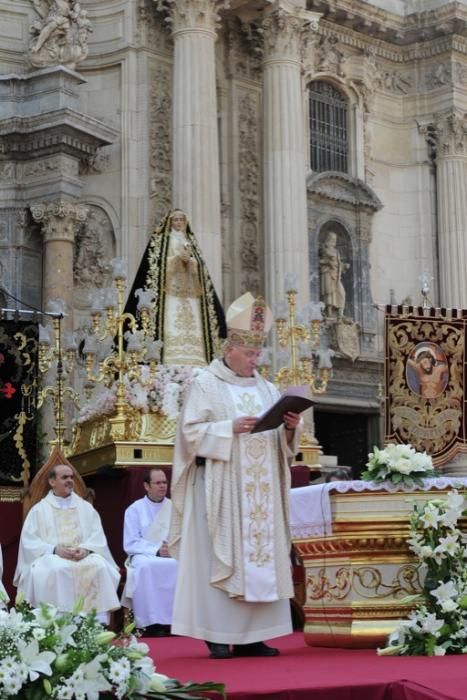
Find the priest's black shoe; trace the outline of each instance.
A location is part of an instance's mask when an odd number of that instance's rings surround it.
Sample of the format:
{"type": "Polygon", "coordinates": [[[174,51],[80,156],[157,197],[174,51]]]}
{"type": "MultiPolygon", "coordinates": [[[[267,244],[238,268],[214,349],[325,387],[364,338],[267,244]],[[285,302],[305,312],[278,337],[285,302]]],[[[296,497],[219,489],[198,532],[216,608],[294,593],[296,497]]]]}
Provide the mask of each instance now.
{"type": "Polygon", "coordinates": [[[217,659],[227,659],[232,657],[232,653],[230,650],[229,645],[226,644],[216,643],[206,641],[206,645],[207,645],[210,651],[209,657],[217,659]]]}
{"type": "Polygon", "coordinates": [[[233,656],[240,657],[271,657],[278,656],[280,653],[278,649],[269,646],[263,642],[253,643],[233,646],[233,656]]]}

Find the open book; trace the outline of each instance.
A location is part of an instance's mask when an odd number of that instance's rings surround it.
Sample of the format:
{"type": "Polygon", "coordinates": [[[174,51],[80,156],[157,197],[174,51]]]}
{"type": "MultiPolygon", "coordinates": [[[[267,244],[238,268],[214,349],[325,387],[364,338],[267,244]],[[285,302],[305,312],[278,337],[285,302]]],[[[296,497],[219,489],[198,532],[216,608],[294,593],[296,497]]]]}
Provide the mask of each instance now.
{"type": "Polygon", "coordinates": [[[309,397],[309,386],[294,386],[288,388],[273,406],[260,416],[255,426],[250,432],[255,433],[275,429],[283,423],[283,415],[288,412],[300,413],[311,407],[315,403],[309,397]]]}

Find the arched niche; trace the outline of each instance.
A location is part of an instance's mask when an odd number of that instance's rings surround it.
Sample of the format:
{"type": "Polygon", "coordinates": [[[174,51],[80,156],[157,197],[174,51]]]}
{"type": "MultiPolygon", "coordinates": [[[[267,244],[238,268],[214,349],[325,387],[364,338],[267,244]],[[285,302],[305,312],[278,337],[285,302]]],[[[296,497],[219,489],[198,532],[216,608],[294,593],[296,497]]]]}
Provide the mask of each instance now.
{"type": "Polygon", "coordinates": [[[311,173],[307,179],[308,217],[310,276],[310,291],[312,299],[318,299],[320,295],[319,262],[319,251],[324,238],[332,228],[337,233],[337,246],[343,260],[349,266],[341,278],[346,292],[346,302],[344,316],[358,325],[359,329],[361,351],[370,354],[375,352],[376,321],[370,286],[370,247],[372,236],[372,224],[375,213],[381,209],[382,205],[378,197],[368,185],[361,180],[345,173],[329,171],[321,173],[311,173]]]}

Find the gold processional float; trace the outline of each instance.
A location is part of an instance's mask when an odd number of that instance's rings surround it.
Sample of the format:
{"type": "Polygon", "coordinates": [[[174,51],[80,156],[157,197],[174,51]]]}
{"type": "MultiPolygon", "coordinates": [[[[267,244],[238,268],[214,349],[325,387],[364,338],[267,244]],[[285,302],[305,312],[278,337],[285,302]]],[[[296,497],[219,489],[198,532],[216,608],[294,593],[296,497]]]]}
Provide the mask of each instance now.
{"type": "MultiPolygon", "coordinates": [[[[153,339],[150,320],[154,313],[151,291],[138,290],[137,317],[123,310],[126,288],[126,262],[117,258],[113,264],[113,287],[102,290],[91,311],[90,333],[86,336],[82,350],[86,375],[85,392],[89,399],[97,386],[101,389],[92,409],[83,408],[74,429],[71,443],[66,449],[67,455],[77,469],[84,475],[95,473],[102,467],[122,468],[135,465],[160,466],[171,464],[176,426],[176,410],[168,413],[164,409],[163,385],[178,383],[180,402],[185,382],[189,383],[191,375],[187,368],[175,370],[159,364],[161,344],[153,339]],[[132,391],[137,393],[142,407],[131,396],[132,391]]],[[[276,383],[283,388],[298,384],[308,384],[314,395],[326,392],[330,373],[332,352],[320,346],[321,329],[323,322],[320,303],[311,303],[300,318],[296,312],[297,280],[295,275],[289,274],[286,278],[287,301],[277,304],[276,325],[281,359],[291,365],[280,369],[275,376],[276,383]],[[316,367],[314,357],[319,357],[316,367]]],[[[320,471],[320,448],[311,429],[305,430],[301,446],[302,460],[313,471],[320,471]]],[[[271,350],[264,349],[259,370],[264,377],[271,375],[271,350]]],[[[58,415],[55,422],[61,426],[58,415]]]]}
{"type": "MultiPolygon", "coordinates": [[[[413,606],[404,599],[421,591],[420,570],[408,546],[409,522],[414,502],[421,504],[434,496],[430,491],[398,492],[379,491],[330,491],[332,534],[294,539],[294,548],[304,566],[303,606],[305,622],[304,633],[306,642],[311,645],[361,648],[382,645],[399,620],[406,617],[413,606]]],[[[124,312],[126,274],[124,261],[115,260],[113,272],[113,287],[102,291],[103,303],[96,302],[91,312],[91,332],[86,338],[83,350],[86,378],[85,393],[89,398],[94,387],[104,387],[104,398],[86,418],[86,408],[75,426],[71,445],[65,448],[68,457],[83,475],[95,473],[103,465],[121,468],[130,465],[171,465],[176,419],[164,414],[160,404],[157,410],[140,410],[128,401],[128,388],[133,382],[146,394],[153,392],[157,375],[163,368],[159,365],[160,343],[154,341],[150,331],[150,318],[153,311],[150,292],[140,293],[137,317],[124,312]]],[[[278,364],[284,364],[273,377],[279,387],[308,384],[314,395],[325,393],[330,376],[332,351],[322,346],[320,340],[323,321],[321,303],[310,304],[303,314],[296,313],[297,281],[294,275],[288,274],[285,283],[286,301],[277,303],[274,310],[279,351],[276,358],[278,364]]],[[[76,396],[61,384],[55,391],[42,390],[42,399],[53,398],[58,446],[64,442],[63,401],[67,396],[75,402],[76,396]]],[[[312,428],[305,431],[301,447],[304,463],[317,472],[321,452],[312,428]]],[[[50,338],[44,337],[40,343],[43,369],[58,352],[58,327],[55,321],[55,348],[50,351],[50,338]]],[[[262,356],[261,373],[267,377],[271,372],[271,351],[266,349],[262,356]]],[[[72,369],[73,342],[69,339],[66,350],[65,375],[72,369]]],[[[443,497],[446,492],[436,491],[437,496],[443,497]]]]}

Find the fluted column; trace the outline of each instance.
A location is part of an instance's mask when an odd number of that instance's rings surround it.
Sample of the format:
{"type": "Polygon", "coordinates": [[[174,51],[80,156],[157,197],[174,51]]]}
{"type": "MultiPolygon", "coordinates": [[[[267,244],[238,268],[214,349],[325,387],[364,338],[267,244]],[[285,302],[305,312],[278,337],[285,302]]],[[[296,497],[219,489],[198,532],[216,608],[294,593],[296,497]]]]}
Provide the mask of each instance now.
{"type": "Polygon", "coordinates": [[[300,302],[305,303],[309,298],[309,268],[308,253],[305,140],[303,90],[301,71],[301,59],[304,35],[307,30],[316,29],[320,15],[300,9],[283,0],[277,0],[263,22],[264,41],[263,84],[264,162],[264,207],[267,298],[270,303],[284,297],[284,272],[295,271],[299,273],[299,284],[300,302]]]}
{"type": "MultiPolygon", "coordinates": [[[[31,212],[35,221],[41,224],[44,240],[43,304],[46,309],[49,299],[60,298],[64,300],[70,313],[73,307],[73,250],[76,227],[86,220],[87,209],[81,205],[61,200],[31,205],[31,212]]],[[[66,320],[65,325],[72,331],[72,318],[71,313],[66,320]]]]}
{"type": "Polygon", "coordinates": [[[200,244],[217,291],[221,294],[222,264],[219,167],[215,64],[216,21],[218,8],[226,6],[226,2],[217,0],[175,0],[170,6],[174,47],[173,116],[173,205],[186,211],[200,244]]]}
{"type": "Polygon", "coordinates": [[[467,120],[452,111],[450,114],[439,117],[433,126],[436,148],[437,178],[438,238],[440,285],[440,305],[452,308],[467,308],[467,277],[465,267],[467,254],[467,120]]]}

